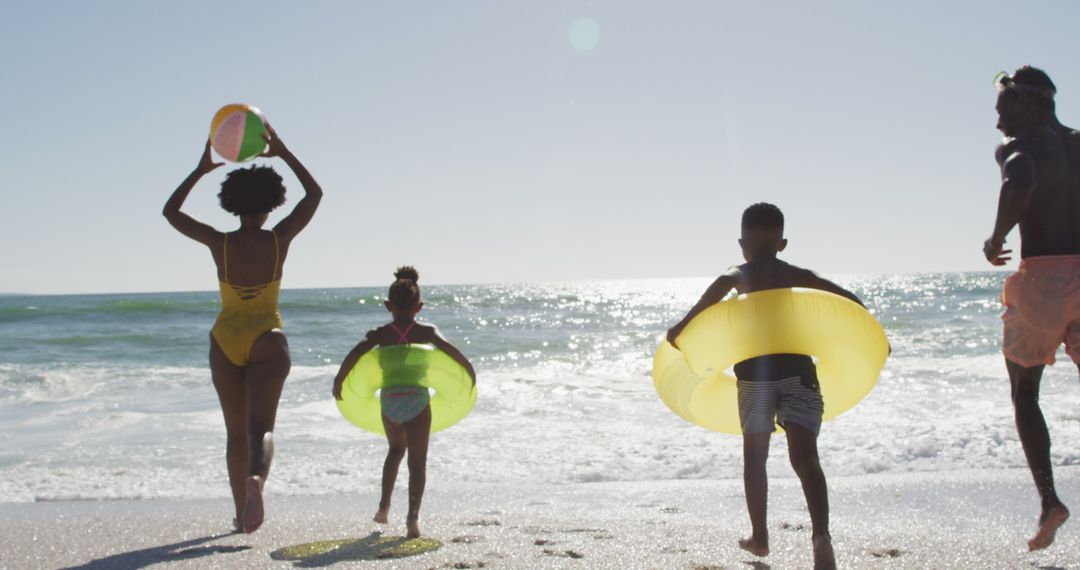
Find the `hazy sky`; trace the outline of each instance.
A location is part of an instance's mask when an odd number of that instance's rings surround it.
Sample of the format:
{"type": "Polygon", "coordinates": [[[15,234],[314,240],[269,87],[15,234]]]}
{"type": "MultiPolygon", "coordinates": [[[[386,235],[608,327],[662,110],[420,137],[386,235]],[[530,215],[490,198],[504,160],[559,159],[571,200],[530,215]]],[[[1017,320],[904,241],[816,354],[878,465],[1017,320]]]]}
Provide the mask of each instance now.
{"type": "MultiPolygon", "coordinates": [[[[2,238],[0,291],[32,293],[206,290],[217,288],[209,252],[170,227],[159,213],[168,195],[196,164],[213,114],[222,104],[244,101],[259,106],[326,191],[322,209],[292,247],[284,287],[385,285],[397,264],[415,263],[426,283],[489,282],[714,275],[741,260],[736,242],[741,210],[754,201],[773,201],[787,214],[788,260],[831,274],[989,269],[980,248],[992,227],[998,189],[993,74],[1029,63],[1046,69],[1059,87],[1058,114],[1069,125],[1080,112],[1080,2],[963,2],[481,1],[379,2],[114,2],[29,1],[0,3],[2,238]]],[[[215,202],[225,167],[203,178],[184,210],[223,230],[237,225],[215,202]]],[[[273,162],[289,185],[289,201],[270,220],[286,214],[303,192],[284,164],[273,162]]]]}

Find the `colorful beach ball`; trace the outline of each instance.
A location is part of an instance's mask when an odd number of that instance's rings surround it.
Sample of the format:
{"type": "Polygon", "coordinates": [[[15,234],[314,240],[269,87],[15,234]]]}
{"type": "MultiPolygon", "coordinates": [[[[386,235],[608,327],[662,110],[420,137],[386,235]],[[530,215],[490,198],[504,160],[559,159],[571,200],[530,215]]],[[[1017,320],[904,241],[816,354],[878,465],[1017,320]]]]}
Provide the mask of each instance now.
{"type": "Polygon", "coordinates": [[[225,159],[234,162],[243,162],[253,159],[264,151],[267,146],[263,136],[267,131],[262,113],[258,108],[245,104],[232,104],[222,107],[213,117],[210,134],[211,144],[216,152],[225,159]]]}

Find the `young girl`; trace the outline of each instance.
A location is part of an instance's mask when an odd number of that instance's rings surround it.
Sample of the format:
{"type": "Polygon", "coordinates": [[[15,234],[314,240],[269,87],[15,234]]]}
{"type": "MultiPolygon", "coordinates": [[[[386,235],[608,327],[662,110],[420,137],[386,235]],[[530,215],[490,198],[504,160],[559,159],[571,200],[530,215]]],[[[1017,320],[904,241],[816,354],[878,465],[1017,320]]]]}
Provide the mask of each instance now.
{"type": "MultiPolygon", "coordinates": [[[[419,538],[418,514],[426,481],[426,459],[431,425],[430,396],[426,387],[407,385],[380,390],[382,419],[389,446],[383,469],[381,497],[374,521],[383,524],[387,523],[391,497],[400,464],[407,451],[409,474],[409,504],[407,518],[407,538],[419,538]]],[[[345,358],[335,379],[332,391],[335,398],[340,400],[344,379],[364,354],[376,347],[415,343],[430,344],[445,353],[467,370],[475,386],[475,371],[466,357],[445,339],[434,325],[419,323],[414,319],[423,306],[418,280],[418,273],[411,265],[397,269],[395,282],[391,284],[385,306],[392,315],[392,323],[370,330],[363,340],[355,346],[345,358]]]]}

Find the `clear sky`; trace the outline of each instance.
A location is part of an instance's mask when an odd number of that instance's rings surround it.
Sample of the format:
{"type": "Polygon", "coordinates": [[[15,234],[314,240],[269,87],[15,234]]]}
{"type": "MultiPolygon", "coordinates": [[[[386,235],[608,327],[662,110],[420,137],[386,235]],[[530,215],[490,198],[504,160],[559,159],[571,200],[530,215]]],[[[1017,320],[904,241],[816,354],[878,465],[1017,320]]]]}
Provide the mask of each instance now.
{"type": "MultiPolygon", "coordinates": [[[[999,181],[995,163],[994,72],[1030,64],[1045,68],[1059,86],[1058,114],[1066,124],[1080,125],[1080,2],[841,2],[613,1],[245,2],[27,1],[0,4],[0,198],[0,291],[30,293],[210,290],[217,286],[207,250],[174,231],[159,213],[168,195],[196,164],[213,114],[223,103],[246,102],[260,106],[296,155],[309,167],[326,192],[322,208],[291,248],[284,287],[385,285],[397,264],[416,264],[425,283],[495,282],[714,275],[741,260],[736,242],[741,209],[755,201],[772,201],[787,213],[788,260],[828,274],[987,270],[980,246],[992,227],[999,181]]],[[[223,230],[237,223],[215,203],[224,167],[203,179],[184,210],[223,230]]],[[[303,193],[283,163],[275,162],[290,189],[290,201],[270,218],[276,222],[303,193]]]]}

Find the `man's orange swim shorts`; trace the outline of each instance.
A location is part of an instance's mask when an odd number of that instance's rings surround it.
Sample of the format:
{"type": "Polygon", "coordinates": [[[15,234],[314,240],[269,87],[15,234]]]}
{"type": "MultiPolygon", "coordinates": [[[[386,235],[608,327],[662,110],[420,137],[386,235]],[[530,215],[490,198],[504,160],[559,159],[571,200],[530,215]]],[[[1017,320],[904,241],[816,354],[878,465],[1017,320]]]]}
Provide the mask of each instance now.
{"type": "Polygon", "coordinates": [[[1054,364],[1057,348],[1064,342],[1068,354],[1074,362],[1080,363],[1080,255],[1030,257],[1023,260],[1016,273],[1006,279],[1001,299],[1006,308],[1002,316],[1004,324],[1004,353],[1007,359],[1025,367],[1054,364]]]}

